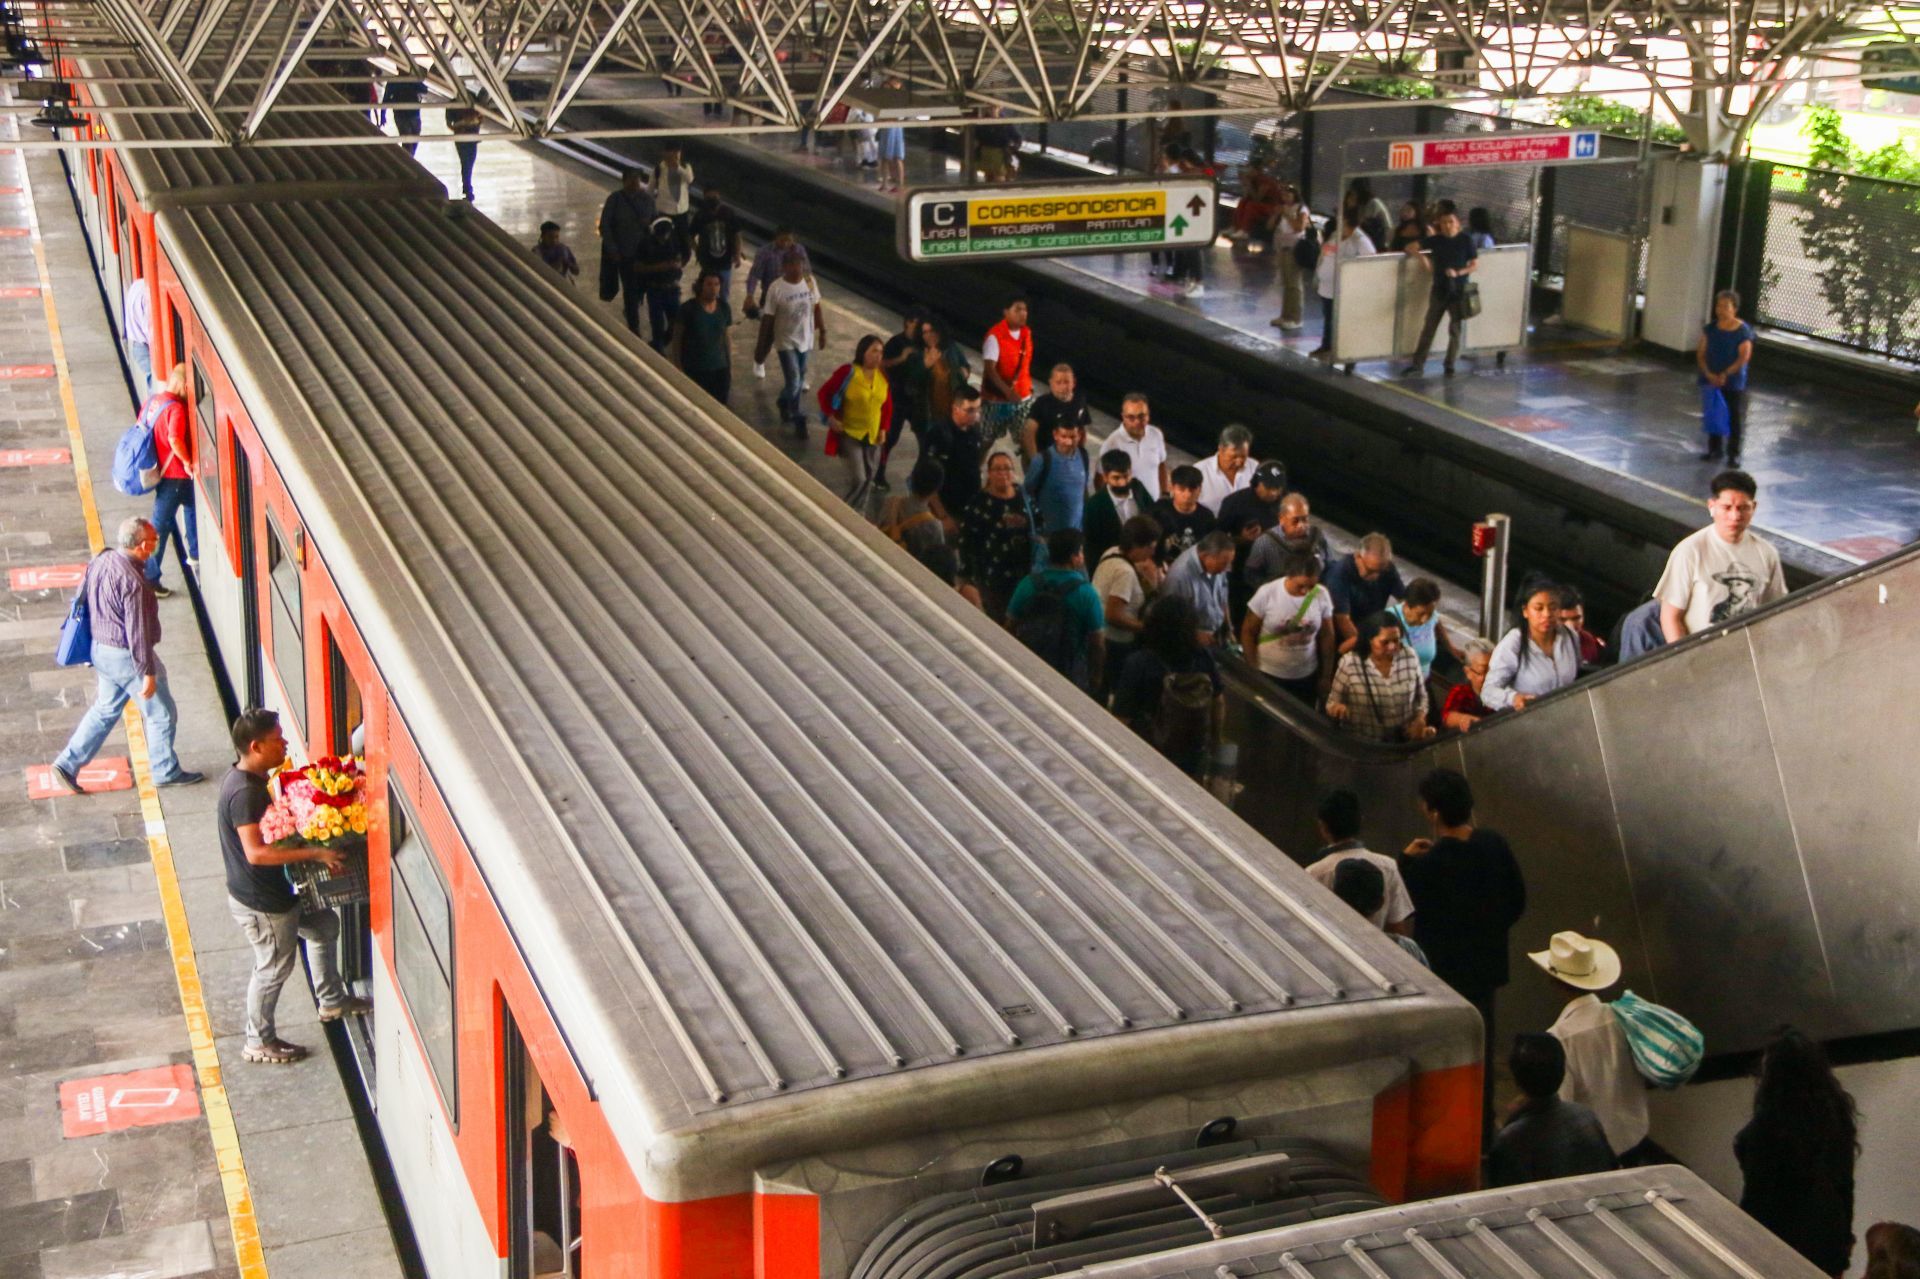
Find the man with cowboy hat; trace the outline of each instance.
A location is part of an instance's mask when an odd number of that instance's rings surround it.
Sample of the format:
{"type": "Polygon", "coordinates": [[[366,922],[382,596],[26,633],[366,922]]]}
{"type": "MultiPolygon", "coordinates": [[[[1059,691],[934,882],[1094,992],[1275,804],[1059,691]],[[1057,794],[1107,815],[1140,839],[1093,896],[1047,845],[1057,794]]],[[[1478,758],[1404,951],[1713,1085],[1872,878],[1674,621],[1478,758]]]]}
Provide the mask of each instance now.
{"type": "Polygon", "coordinates": [[[1622,966],[1618,953],[1608,944],[1571,930],[1553,934],[1546,950],[1528,953],[1531,961],[1561,985],[1577,993],[1548,1031],[1564,1046],[1568,1068],[1559,1095],[1565,1100],[1583,1103],[1596,1114],[1616,1155],[1623,1157],[1647,1140],[1650,1128],[1646,1083],[1636,1064],[1625,1033],[1611,1009],[1598,995],[1620,981],[1622,966]]]}

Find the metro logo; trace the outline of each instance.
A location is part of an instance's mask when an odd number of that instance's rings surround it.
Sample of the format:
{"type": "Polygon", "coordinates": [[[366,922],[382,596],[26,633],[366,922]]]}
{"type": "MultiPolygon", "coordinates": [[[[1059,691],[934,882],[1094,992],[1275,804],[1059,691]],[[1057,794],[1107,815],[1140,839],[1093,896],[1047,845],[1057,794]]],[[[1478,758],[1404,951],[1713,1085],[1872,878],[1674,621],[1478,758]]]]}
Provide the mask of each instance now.
{"type": "Polygon", "coordinates": [[[1389,167],[1396,170],[1414,167],[1415,161],[1415,148],[1412,142],[1395,142],[1390,145],[1389,158],[1389,167]]]}

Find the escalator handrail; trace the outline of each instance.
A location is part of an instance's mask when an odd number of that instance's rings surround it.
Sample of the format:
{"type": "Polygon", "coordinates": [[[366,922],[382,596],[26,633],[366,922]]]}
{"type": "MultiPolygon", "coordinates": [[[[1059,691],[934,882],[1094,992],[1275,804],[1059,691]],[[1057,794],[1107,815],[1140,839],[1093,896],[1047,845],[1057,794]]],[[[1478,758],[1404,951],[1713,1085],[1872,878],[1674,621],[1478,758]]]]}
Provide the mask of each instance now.
{"type": "MultiPolygon", "coordinates": [[[[1356,738],[1338,729],[1333,721],[1273,688],[1269,680],[1239,656],[1223,656],[1218,664],[1224,678],[1248,704],[1324,752],[1362,763],[1389,763],[1407,760],[1466,734],[1443,730],[1439,737],[1418,743],[1381,743],[1356,738]]],[[[1661,647],[1630,662],[1616,664],[1529,703],[1530,708],[1588,692],[1608,682],[1743,631],[1789,609],[1840,591],[1920,556],[1919,541],[1880,558],[1791,593],[1756,610],[1661,647]]],[[[1496,731],[1519,717],[1505,712],[1486,719],[1469,732],[1475,735],[1496,731]]]]}

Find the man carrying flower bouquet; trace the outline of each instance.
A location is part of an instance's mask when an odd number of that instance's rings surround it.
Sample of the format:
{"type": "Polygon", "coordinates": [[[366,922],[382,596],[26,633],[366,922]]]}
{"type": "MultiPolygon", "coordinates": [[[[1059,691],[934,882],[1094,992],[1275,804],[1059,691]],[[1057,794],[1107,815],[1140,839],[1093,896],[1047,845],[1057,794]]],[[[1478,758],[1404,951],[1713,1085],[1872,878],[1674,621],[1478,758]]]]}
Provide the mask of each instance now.
{"type": "Polygon", "coordinates": [[[292,890],[282,868],[296,862],[317,861],[336,874],[345,867],[340,850],[323,847],[274,847],[261,837],[261,822],[273,804],[268,782],[286,761],[287,746],[276,711],[255,709],[244,712],[234,723],[231,737],[239,758],[222,782],[216,811],[231,911],[253,951],[254,963],[248,990],[244,1061],[268,1064],[290,1064],[309,1056],[308,1048],[281,1040],[275,1033],[274,1014],[280,991],[293,970],[301,938],[308,943],[321,1022],[369,1013],[371,1002],[349,995],[336,967],[335,949],[340,923],[332,910],[303,901],[292,890]]]}

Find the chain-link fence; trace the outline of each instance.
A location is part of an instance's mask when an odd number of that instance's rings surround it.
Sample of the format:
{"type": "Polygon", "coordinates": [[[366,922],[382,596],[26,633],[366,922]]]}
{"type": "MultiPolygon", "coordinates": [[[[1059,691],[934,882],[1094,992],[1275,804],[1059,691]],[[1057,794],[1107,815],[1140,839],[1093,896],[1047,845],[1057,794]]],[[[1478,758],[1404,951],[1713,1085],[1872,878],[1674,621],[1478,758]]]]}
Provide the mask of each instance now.
{"type": "Polygon", "coordinates": [[[1920,219],[1920,186],[1818,169],[1772,164],[1769,181],[1748,190],[1766,200],[1756,313],[1763,324],[1902,359],[1920,359],[1920,240],[1913,232],[1920,219]]]}

